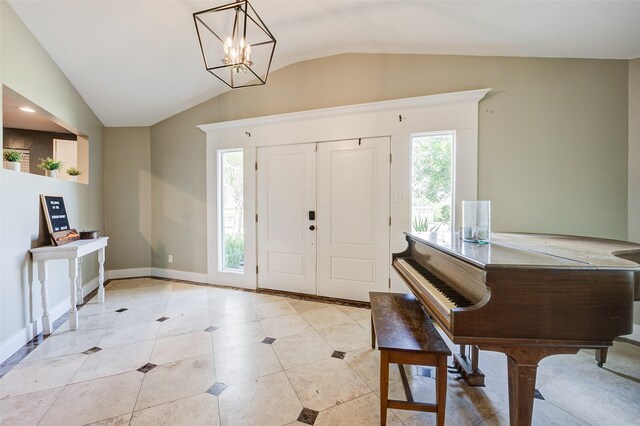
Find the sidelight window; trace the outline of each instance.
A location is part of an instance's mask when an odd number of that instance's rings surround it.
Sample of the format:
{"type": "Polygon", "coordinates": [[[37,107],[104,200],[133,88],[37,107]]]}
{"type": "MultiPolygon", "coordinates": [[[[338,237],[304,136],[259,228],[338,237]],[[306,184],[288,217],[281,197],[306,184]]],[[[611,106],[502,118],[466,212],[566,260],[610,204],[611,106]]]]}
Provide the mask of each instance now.
{"type": "Polygon", "coordinates": [[[220,255],[219,264],[221,270],[234,271],[244,271],[244,228],[243,213],[244,209],[243,200],[243,150],[225,150],[218,153],[218,168],[219,172],[218,181],[219,205],[219,251],[220,255]]]}

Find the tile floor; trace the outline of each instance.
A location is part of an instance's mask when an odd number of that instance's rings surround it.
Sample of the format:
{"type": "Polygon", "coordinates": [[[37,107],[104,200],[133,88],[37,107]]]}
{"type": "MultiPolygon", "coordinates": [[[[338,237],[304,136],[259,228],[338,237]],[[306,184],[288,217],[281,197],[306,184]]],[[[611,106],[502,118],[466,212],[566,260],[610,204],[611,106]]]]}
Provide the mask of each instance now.
{"type": "MultiPolygon", "coordinates": [[[[285,425],[304,424],[327,425],[379,425],[379,353],[370,348],[369,310],[358,308],[292,299],[277,296],[153,279],[114,280],[107,287],[106,304],[98,304],[94,298],[80,309],[80,331],[70,332],[66,323],[59,326],[51,337],[23,348],[20,356],[29,353],[15,366],[5,364],[0,374],[0,425],[285,425]]],[[[541,398],[535,400],[534,425],[619,425],[640,424],[640,347],[616,341],[604,369],[596,368],[592,352],[584,351],[572,356],[558,356],[544,359],[538,372],[538,387],[541,398]]],[[[508,425],[508,400],[505,356],[483,351],[480,364],[487,377],[485,388],[472,388],[448,376],[447,425],[508,425]]],[[[431,401],[435,384],[426,368],[406,367],[416,401],[431,401]]],[[[435,425],[434,414],[390,410],[387,418],[390,425],[435,425]]],[[[390,395],[399,399],[404,395],[397,367],[392,366],[390,395]]]]}

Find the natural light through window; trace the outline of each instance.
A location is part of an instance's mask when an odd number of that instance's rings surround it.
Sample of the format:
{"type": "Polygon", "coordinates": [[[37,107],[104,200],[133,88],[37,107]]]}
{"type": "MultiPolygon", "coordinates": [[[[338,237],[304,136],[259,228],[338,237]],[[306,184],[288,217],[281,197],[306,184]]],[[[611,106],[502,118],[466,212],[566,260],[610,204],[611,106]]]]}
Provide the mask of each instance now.
{"type": "Polygon", "coordinates": [[[453,153],[455,134],[451,132],[412,135],[412,215],[411,219],[413,232],[449,232],[452,228],[453,206],[453,153]]]}
{"type": "Polygon", "coordinates": [[[219,151],[219,185],[220,249],[220,260],[221,270],[244,271],[244,239],[243,216],[243,154],[242,150],[219,151]]]}

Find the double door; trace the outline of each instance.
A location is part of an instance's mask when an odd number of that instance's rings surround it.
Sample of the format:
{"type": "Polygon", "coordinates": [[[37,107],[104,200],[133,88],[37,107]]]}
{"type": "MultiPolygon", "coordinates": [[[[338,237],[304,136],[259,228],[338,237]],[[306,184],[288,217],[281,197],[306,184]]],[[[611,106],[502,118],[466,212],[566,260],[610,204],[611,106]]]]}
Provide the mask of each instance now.
{"type": "Polygon", "coordinates": [[[258,287],[263,288],[356,300],[368,300],[368,291],[388,291],[389,273],[389,191],[390,138],[383,137],[330,142],[258,148],[258,197],[257,201],[258,221],[258,287]]]}

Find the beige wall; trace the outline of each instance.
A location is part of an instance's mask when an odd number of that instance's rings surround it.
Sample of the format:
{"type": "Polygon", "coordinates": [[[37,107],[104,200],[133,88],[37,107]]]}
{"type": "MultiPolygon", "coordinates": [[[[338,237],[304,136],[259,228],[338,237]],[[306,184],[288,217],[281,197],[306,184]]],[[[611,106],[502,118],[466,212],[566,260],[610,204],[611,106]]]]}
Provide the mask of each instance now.
{"type": "Polygon", "coordinates": [[[110,236],[109,252],[106,268],[112,270],[139,268],[149,268],[151,264],[151,200],[150,127],[131,127],[129,128],[105,128],[105,221],[106,233],[110,236]]]}
{"type": "MultiPolygon", "coordinates": [[[[0,344],[20,333],[27,333],[32,322],[41,315],[40,296],[40,286],[28,255],[28,249],[44,242],[46,226],[43,221],[38,197],[42,193],[63,195],[72,227],[79,229],[98,229],[104,232],[103,173],[103,147],[104,127],[56,65],[6,2],[2,0],[0,4],[1,12],[1,49],[2,83],[14,90],[80,131],[89,136],[90,176],[90,185],[85,185],[29,174],[2,170],[1,193],[1,246],[0,259],[2,263],[0,286],[0,344]]],[[[52,308],[68,300],[68,266],[63,262],[52,262],[50,269],[49,299],[52,308]]],[[[83,276],[85,282],[97,276],[97,258],[92,256],[83,263],[83,276]]]]}
{"type": "Polygon", "coordinates": [[[497,231],[552,232],[626,239],[627,232],[627,61],[410,55],[347,54],[298,63],[272,73],[266,86],[228,92],[156,124],[151,128],[152,212],[152,266],[206,274],[205,153],[205,135],[194,126],[199,124],[327,107],[489,87],[493,90],[480,104],[479,169],[479,198],[493,201],[493,228],[497,231]],[[170,265],[165,261],[168,253],[174,254],[174,263],[170,265]]]}

